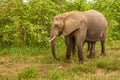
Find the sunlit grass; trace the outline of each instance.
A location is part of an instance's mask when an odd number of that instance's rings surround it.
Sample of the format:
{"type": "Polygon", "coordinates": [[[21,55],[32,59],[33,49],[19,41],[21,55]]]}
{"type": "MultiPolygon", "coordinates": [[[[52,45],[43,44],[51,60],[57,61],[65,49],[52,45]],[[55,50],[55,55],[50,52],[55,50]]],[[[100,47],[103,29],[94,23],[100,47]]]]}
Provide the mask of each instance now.
{"type": "Polygon", "coordinates": [[[37,79],[37,78],[39,74],[39,72],[37,68],[33,67],[26,67],[26,68],[19,72],[18,75],[18,79],[21,80],[31,80],[29,79],[33,80],[31,79],[37,79]]]}
{"type": "Polygon", "coordinates": [[[65,49],[64,47],[61,51],[61,48],[57,48],[57,57],[61,59],[57,61],[52,57],[52,55],[50,49],[44,50],[43,50],[38,47],[19,47],[21,48],[15,47],[7,48],[0,51],[0,80],[41,80],[118,80],[120,79],[119,75],[120,77],[120,45],[118,45],[119,41],[115,42],[114,41],[111,45],[113,46],[109,46],[109,44],[107,44],[106,49],[106,56],[100,56],[100,45],[101,44],[97,43],[96,48],[96,57],[93,59],[89,59],[85,56],[89,54],[86,50],[87,46],[88,45],[85,45],[84,58],[84,63],[79,65],[77,53],[76,51],[75,55],[71,55],[71,59],[70,60],[66,60],[65,53],[65,49]]]}

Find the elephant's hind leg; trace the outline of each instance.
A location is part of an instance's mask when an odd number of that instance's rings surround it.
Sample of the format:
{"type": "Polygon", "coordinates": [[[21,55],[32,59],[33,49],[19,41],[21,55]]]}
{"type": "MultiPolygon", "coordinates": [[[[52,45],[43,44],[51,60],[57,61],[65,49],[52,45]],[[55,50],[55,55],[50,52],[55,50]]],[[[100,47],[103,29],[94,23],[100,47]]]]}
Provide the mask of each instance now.
{"type": "Polygon", "coordinates": [[[76,41],[77,48],[78,52],[78,58],[80,63],[83,63],[84,58],[83,55],[83,42],[81,42],[81,40],[77,38],[76,41]]]}
{"type": "Polygon", "coordinates": [[[90,50],[90,54],[86,57],[91,58],[95,58],[95,46],[96,42],[90,42],[90,47],[91,45],[90,50]]]}
{"type": "Polygon", "coordinates": [[[87,50],[89,53],[91,46],[90,42],[87,42],[88,46],[87,50]]]}
{"type": "Polygon", "coordinates": [[[106,55],[105,52],[105,41],[101,41],[101,55],[105,56],[106,55]]]}

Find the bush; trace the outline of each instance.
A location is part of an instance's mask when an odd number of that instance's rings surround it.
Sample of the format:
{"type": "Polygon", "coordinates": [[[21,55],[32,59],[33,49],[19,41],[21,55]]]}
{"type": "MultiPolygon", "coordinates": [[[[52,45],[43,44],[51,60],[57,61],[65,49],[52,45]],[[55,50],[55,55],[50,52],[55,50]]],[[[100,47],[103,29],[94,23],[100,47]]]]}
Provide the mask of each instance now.
{"type": "Polygon", "coordinates": [[[56,15],[67,11],[78,10],[82,11],[90,9],[94,9],[100,11],[104,14],[108,21],[109,28],[108,35],[108,39],[120,39],[119,35],[120,35],[120,26],[119,22],[120,20],[120,7],[119,9],[120,2],[119,4],[118,0],[114,0],[110,1],[111,0],[101,0],[90,2],[89,2],[85,0],[77,0],[70,2],[72,1],[58,0],[29,0],[29,2],[25,3],[24,4],[23,0],[6,0],[0,2],[0,42],[3,45],[9,46],[10,45],[22,45],[20,44],[27,45],[33,45],[31,46],[37,45],[41,45],[39,46],[48,48],[48,44],[50,29],[53,17],[56,15]]]}

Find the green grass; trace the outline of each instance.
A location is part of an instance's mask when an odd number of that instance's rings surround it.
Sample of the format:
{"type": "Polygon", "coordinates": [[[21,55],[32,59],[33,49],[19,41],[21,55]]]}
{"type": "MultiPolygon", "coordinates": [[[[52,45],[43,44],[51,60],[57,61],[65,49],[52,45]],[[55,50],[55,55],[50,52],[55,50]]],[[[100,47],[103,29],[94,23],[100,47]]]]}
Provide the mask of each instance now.
{"type": "Polygon", "coordinates": [[[39,72],[37,69],[38,68],[30,67],[26,67],[26,68],[19,72],[18,75],[18,79],[21,80],[25,79],[26,80],[26,79],[28,80],[32,79],[30,80],[35,79],[37,79],[39,72]]]}
{"type": "Polygon", "coordinates": [[[86,50],[86,44],[85,46],[85,50],[84,57],[85,59],[83,64],[79,64],[78,60],[77,53],[74,55],[72,55],[70,60],[66,60],[65,55],[65,48],[61,50],[61,48],[59,49],[57,49],[57,56],[61,59],[58,61],[54,60],[51,53],[50,49],[44,50],[46,49],[42,50],[41,48],[37,47],[26,47],[28,46],[20,47],[11,47],[2,49],[1,47],[0,52],[0,80],[120,80],[120,45],[117,44],[120,43],[120,41],[113,41],[111,44],[107,43],[106,46],[106,57],[100,56],[100,45],[101,44],[97,43],[96,50],[96,58],[92,59],[89,59],[85,56],[88,55],[88,54],[86,50]]]}
{"type": "Polygon", "coordinates": [[[0,75],[0,80],[19,80],[16,78],[18,77],[10,74],[5,73],[7,74],[5,74],[1,76],[0,75]]]}
{"type": "MultiPolygon", "coordinates": [[[[12,47],[13,46],[5,48],[0,48],[0,55],[5,55],[14,54],[18,53],[17,54],[32,55],[40,55],[42,52],[42,55],[45,55],[43,53],[47,53],[48,51],[47,52],[43,49],[39,48],[41,47],[36,47],[24,46],[16,47],[14,46],[12,47]]],[[[49,50],[50,50],[50,49],[49,48],[49,50]]]]}
{"type": "Polygon", "coordinates": [[[108,56],[107,58],[101,59],[97,61],[97,67],[105,69],[107,71],[111,71],[109,70],[113,71],[120,70],[120,64],[118,60],[115,59],[117,58],[110,59],[108,56]]]}

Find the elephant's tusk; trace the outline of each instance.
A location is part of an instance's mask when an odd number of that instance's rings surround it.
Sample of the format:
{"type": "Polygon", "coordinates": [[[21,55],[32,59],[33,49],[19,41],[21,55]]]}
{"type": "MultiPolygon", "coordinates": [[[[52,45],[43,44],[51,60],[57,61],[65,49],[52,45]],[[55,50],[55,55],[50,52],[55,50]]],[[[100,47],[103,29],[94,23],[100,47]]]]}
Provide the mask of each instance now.
{"type": "Polygon", "coordinates": [[[53,38],[49,40],[49,42],[53,41],[56,37],[55,35],[53,38]]]}

